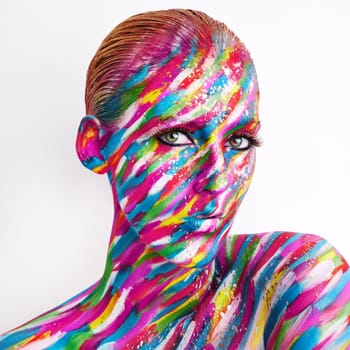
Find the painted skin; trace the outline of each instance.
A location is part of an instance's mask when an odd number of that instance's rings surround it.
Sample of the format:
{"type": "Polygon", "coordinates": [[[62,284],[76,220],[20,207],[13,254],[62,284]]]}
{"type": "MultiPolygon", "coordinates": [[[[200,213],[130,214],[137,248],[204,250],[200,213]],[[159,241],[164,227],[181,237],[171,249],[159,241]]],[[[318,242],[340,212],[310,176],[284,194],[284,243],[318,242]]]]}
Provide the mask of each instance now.
{"type": "Polygon", "coordinates": [[[304,349],[347,349],[350,345],[350,279],[348,265],[338,252],[318,236],[282,232],[233,236],[228,234],[235,213],[248,188],[253,173],[259,123],[257,114],[258,90],[254,68],[251,62],[245,58],[246,51],[238,46],[219,53],[199,51],[190,57],[182,51],[164,64],[155,76],[146,72],[128,82],[128,91],[135,89],[135,97],[112,130],[104,128],[94,116],[84,118],[80,127],[77,144],[79,155],[85,165],[96,172],[107,172],[115,199],[115,215],[105,271],[102,279],[90,288],[51,311],[0,337],[0,349],[304,349]]]}
{"type": "MultiPolygon", "coordinates": [[[[227,50],[218,57],[210,54],[202,63],[201,67],[206,73],[187,88],[181,85],[183,80],[177,79],[157,89],[158,98],[155,99],[154,84],[152,80],[140,97],[141,103],[131,107],[130,115],[139,115],[144,106],[154,99],[153,108],[131,123],[127,117],[118,123],[119,130],[112,136],[111,144],[104,149],[104,157],[112,160],[109,169],[118,202],[127,219],[138,233],[140,239],[168,260],[180,265],[189,267],[202,266],[213,260],[220,242],[227,233],[237,207],[248,187],[254,166],[255,152],[253,145],[256,141],[259,124],[257,113],[258,91],[254,73],[247,68],[245,74],[237,76],[234,58],[237,53],[233,50],[227,50]],[[122,141],[114,143],[115,139],[122,141]]],[[[170,61],[163,69],[174,72],[174,62],[170,61]]],[[[186,74],[182,79],[193,73],[185,70],[186,74]]],[[[177,78],[182,72],[176,72],[177,78]]]]}

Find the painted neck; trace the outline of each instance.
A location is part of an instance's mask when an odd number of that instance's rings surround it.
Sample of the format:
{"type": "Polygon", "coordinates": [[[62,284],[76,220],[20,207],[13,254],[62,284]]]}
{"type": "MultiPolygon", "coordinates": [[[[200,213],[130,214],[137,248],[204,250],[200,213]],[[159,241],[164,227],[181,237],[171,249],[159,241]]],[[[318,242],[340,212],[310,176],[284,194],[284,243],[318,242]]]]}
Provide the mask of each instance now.
{"type": "Polygon", "coordinates": [[[116,210],[108,252],[107,261],[104,275],[94,293],[93,297],[95,301],[118,295],[118,299],[123,302],[124,312],[130,314],[136,308],[140,318],[139,326],[155,326],[159,331],[181,316],[189,315],[211,290],[214,279],[215,262],[201,268],[187,268],[175,265],[159,255],[142,242],[121,211],[116,206],[116,210]]]}

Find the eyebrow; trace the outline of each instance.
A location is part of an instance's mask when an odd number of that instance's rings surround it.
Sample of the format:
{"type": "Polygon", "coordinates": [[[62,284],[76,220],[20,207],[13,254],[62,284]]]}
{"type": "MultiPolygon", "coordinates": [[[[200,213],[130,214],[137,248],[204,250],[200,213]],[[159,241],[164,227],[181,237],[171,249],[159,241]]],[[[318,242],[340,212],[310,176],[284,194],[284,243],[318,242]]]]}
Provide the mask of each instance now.
{"type": "MultiPolygon", "coordinates": [[[[199,120],[180,121],[176,118],[164,121],[153,127],[148,131],[154,134],[171,129],[179,129],[185,131],[189,133],[193,133],[201,129],[205,128],[208,122],[203,120],[199,124],[199,120]]],[[[244,131],[249,133],[253,135],[257,134],[260,128],[260,121],[255,119],[248,121],[241,118],[238,123],[232,123],[232,125],[228,125],[224,128],[228,130],[224,134],[224,138],[231,134],[238,131],[244,131]]]]}
{"type": "Polygon", "coordinates": [[[228,128],[230,129],[226,132],[225,131],[224,137],[228,136],[229,135],[238,131],[242,131],[250,133],[254,135],[258,134],[259,130],[260,130],[261,124],[260,120],[253,119],[248,122],[241,122],[237,124],[232,128],[228,128]]]}
{"type": "Polygon", "coordinates": [[[257,134],[259,127],[259,122],[255,116],[254,106],[248,106],[244,103],[241,103],[232,110],[229,109],[219,103],[219,106],[216,102],[206,113],[198,113],[198,110],[194,109],[184,114],[179,113],[170,114],[163,119],[160,115],[152,119],[140,124],[140,128],[150,124],[146,132],[148,135],[153,134],[168,130],[166,129],[178,128],[191,133],[203,128],[215,118],[222,119],[217,125],[221,130],[224,126],[225,134],[226,135],[241,129],[252,134],[257,134]],[[226,121],[227,125],[218,126],[226,121]]]}

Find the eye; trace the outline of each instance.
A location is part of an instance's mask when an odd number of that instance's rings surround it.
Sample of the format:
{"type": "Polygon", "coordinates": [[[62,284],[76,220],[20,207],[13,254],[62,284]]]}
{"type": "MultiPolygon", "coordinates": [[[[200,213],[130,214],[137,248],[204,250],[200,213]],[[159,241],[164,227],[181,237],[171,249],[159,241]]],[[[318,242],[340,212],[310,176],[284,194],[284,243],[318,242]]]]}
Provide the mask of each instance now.
{"type": "Polygon", "coordinates": [[[179,146],[190,145],[194,144],[190,137],[183,132],[178,130],[169,130],[165,132],[157,135],[157,138],[162,142],[168,145],[175,146],[179,146]]]}
{"type": "Polygon", "coordinates": [[[246,150],[250,148],[252,144],[252,142],[248,137],[234,135],[230,137],[225,144],[225,146],[230,148],[234,150],[246,150]]]}

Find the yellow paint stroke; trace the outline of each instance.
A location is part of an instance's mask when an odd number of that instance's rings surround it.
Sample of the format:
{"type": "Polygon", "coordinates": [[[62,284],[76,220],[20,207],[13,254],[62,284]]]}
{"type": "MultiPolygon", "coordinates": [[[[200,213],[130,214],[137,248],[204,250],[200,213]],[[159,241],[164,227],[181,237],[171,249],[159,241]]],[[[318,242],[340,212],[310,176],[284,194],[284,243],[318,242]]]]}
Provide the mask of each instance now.
{"type": "Polygon", "coordinates": [[[175,215],[171,216],[160,223],[159,227],[165,227],[167,226],[181,223],[184,217],[187,217],[190,210],[193,206],[193,204],[197,201],[198,195],[195,195],[186,205],[186,206],[175,215]]]}
{"type": "Polygon", "coordinates": [[[147,93],[143,98],[141,102],[143,104],[145,104],[149,102],[152,103],[159,97],[162,92],[162,89],[160,88],[153,90],[147,93]]]}
{"type": "Polygon", "coordinates": [[[91,321],[90,327],[92,330],[96,328],[106,321],[107,318],[109,317],[113,310],[115,305],[119,298],[119,293],[115,293],[112,297],[108,305],[104,311],[103,311],[99,317],[92,322],[91,321]]]}
{"type": "Polygon", "coordinates": [[[221,318],[221,313],[226,312],[227,308],[230,303],[233,296],[233,292],[232,287],[228,287],[219,291],[214,301],[215,305],[215,313],[213,317],[213,323],[212,330],[210,336],[211,338],[221,318]]]}
{"type": "Polygon", "coordinates": [[[172,287],[178,283],[184,280],[185,280],[193,274],[193,269],[191,269],[185,273],[181,275],[177,278],[173,280],[170,284],[165,287],[167,288],[164,288],[164,292],[165,292],[172,287]]]}
{"type": "Polygon", "coordinates": [[[318,256],[318,261],[321,262],[327,260],[333,261],[336,255],[334,249],[329,249],[328,251],[323,254],[319,257],[318,256]]]}
{"type": "Polygon", "coordinates": [[[86,133],[84,138],[82,140],[82,146],[85,147],[89,140],[94,139],[92,138],[96,138],[96,134],[97,134],[96,130],[92,129],[88,129],[86,133]]]}
{"type": "Polygon", "coordinates": [[[269,289],[265,293],[265,297],[262,302],[261,309],[255,325],[255,330],[251,337],[247,348],[252,349],[257,349],[263,336],[264,328],[265,330],[266,321],[269,315],[271,303],[272,298],[279,283],[281,279],[285,274],[285,270],[281,270],[280,272],[273,277],[270,283],[269,289]]]}

